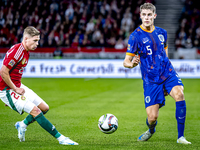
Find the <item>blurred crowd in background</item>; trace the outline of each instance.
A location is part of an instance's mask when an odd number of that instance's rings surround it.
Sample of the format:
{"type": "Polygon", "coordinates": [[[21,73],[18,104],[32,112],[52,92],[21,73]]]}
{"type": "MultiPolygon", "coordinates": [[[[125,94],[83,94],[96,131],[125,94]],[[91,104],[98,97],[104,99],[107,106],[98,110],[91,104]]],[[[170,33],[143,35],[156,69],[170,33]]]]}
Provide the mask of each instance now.
{"type": "Polygon", "coordinates": [[[139,6],[145,2],[150,2],[155,4],[154,0],[81,0],[11,0],[0,0],[0,47],[8,47],[16,43],[21,42],[23,30],[28,25],[35,26],[41,33],[40,47],[56,47],[60,46],[69,47],[76,47],[78,46],[83,47],[87,46],[98,47],[112,47],[117,49],[121,49],[127,47],[128,38],[131,32],[140,25],[139,12],[139,6]]]}
{"type": "MultiPolygon", "coordinates": [[[[139,18],[139,6],[145,2],[150,2],[156,4],[156,0],[81,0],[19,0],[0,0],[0,47],[9,47],[14,44],[21,42],[23,30],[27,25],[35,26],[41,33],[40,47],[78,47],[76,46],[84,47],[88,46],[97,47],[110,47],[120,49],[127,47],[128,39],[131,32],[140,25],[141,22],[139,18]]],[[[176,34],[175,43],[176,48],[183,47],[185,48],[200,47],[200,5],[198,5],[198,0],[185,0],[183,9],[180,14],[179,27],[176,34]]]]}
{"type": "Polygon", "coordinates": [[[200,9],[199,0],[185,0],[184,2],[184,6],[180,15],[179,26],[179,28],[176,34],[175,43],[176,49],[181,47],[182,48],[191,48],[195,47],[199,49],[200,49],[200,9]]]}

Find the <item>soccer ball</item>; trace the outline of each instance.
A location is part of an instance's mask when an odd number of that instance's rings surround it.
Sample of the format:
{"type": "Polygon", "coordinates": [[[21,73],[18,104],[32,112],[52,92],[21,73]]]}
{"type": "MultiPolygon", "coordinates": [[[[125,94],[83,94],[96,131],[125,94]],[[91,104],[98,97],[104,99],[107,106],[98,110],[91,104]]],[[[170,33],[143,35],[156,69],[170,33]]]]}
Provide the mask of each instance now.
{"type": "Polygon", "coordinates": [[[112,114],[104,114],[106,115],[102,115],[99,119],[98,124],[99,129],[104,133],[106,134],[110,134],[116,131],[118,127],[118,119],[112,114]]]}

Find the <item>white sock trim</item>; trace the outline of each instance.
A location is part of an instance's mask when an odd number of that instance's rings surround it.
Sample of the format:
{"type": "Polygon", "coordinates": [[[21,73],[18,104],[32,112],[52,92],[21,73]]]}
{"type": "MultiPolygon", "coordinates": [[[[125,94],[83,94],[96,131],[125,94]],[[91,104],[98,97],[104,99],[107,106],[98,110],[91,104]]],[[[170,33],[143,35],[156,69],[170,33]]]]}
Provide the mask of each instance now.
{"type": "Polygon", "coordinates": [[[25,121],[21,121],[20,124],[21,127],[26,128],[28,126],[23,122],[25,121]]]}
{"type": "Polygon", "coordinates": [[[61,134],[61,136],[56,139],[59,141],[61,141],[66,138],[65,136],[61,134]]]}

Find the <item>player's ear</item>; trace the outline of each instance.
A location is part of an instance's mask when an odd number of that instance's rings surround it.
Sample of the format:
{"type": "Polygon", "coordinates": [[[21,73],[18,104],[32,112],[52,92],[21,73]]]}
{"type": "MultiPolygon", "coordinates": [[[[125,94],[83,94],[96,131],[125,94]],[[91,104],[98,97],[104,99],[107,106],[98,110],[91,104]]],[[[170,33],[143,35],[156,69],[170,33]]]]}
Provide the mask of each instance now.
{"type": "Polygon", "coordinates": [[[154,14],[154,19],[156,19],[157,15],[158,14],[154,14]]]}
{"type": "Polygon", "coordinates": [[[25,43],[27,43],[28,37],[26,35],[23,40],[24,40],[25,43]]]}
{"type": "Polygon", "coordinates": [[[23,40],[26,41],[27,40],[27,36],[25,35],[23,35],[23,40]]]}
{"type": "Polygon", "coordinates": [[[28,38],[26,35],[24,38],[25,42],[28,38]]]}

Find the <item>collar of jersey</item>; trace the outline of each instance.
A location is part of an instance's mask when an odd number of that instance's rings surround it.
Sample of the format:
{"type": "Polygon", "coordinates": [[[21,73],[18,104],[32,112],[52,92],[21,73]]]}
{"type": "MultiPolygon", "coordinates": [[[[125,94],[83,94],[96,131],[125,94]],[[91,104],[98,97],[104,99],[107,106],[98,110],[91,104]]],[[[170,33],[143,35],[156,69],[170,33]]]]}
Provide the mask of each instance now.
{"type": "Polygon", "coordinates": [[[21,45],[23,46],[24,50],[26,50],[25,47],[21,41],[21,45]]]}
{"type": "Polygon", "coordinates": [[[155,30],[155,26],[153,26],[153,30],[151,31],[147,30],[142,27],[142,25],[140,25],[140,28],[144,31],[150,33],[151,33],[155,30]]]}

